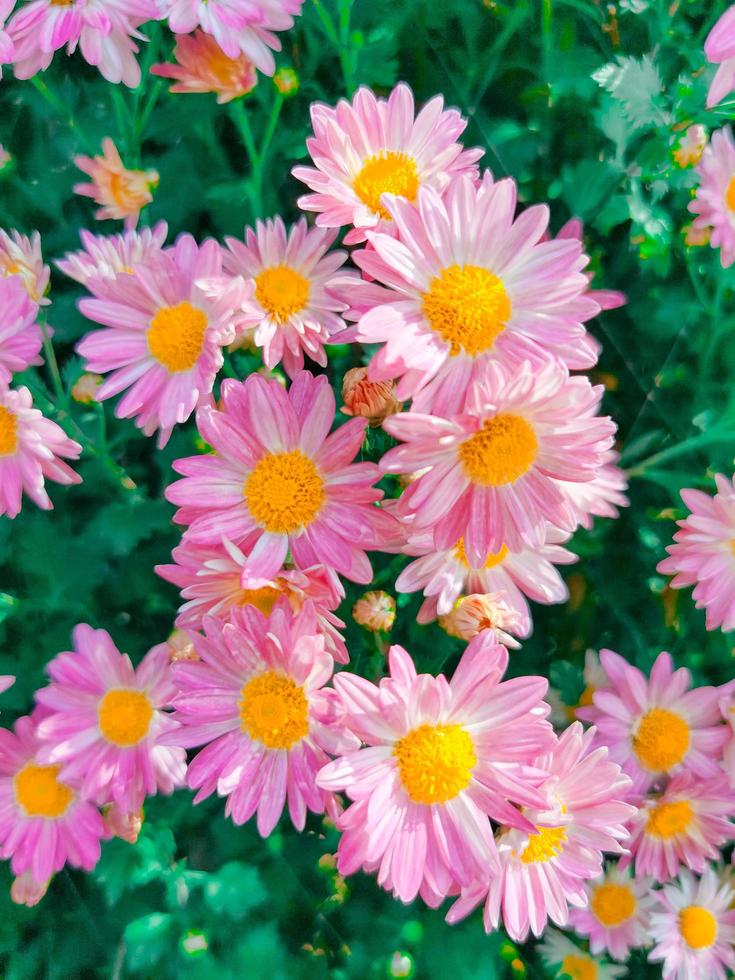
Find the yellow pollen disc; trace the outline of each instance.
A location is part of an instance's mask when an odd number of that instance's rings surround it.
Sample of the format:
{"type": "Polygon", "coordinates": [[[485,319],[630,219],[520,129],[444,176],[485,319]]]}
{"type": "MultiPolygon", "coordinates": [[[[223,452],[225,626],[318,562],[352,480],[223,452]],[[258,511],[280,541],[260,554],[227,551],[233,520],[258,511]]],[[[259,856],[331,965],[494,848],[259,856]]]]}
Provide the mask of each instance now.
{"type": "Polygon", "coordinates": [[[680,763],[685,757],[690,745],[690,733],[688,725],[679,715],[665,709],[653,708],[644,715],[634,736],[632,742],[634,751],[640,763],[649,770],[655,772],[667,772],[680,763]]]}
{"type": "Polygon", "coordinates": [[[687,906],[679,914],[679,929],[683,938],[690,948],[698,949],[712,946],[716,940],[718,928],[717,921],[712,913],[706,908],[699,906],[687,906]]]}
{"type": "MultiPolygon", "coordinates": [[[[504,544],[499,551],[490,553],[483,567],[485,569],[489,569],[497,566],[502,563],[509,553],[507,548],[504,544]]],[[[455,558],[467,568],[471,567],[468,561],[465,550],[463,538],[460,538],[455,547],[455,558]]]]}
{"type": "Polygon", "coordinates": [[[567,838],[566,830],[562,827],[552,828],[537,827],[537,832],[529,836],[528,842],[520,856],[523,863],[541,863],[546,862],[559,855],[563,849],[563,845],[567,838]]]}
{"type": "Polygon", "coordinates": [[[241,606],[248,605],[252,605],[261,611],[264,615],[269,616],[277,599],[284,594],[279,589],[271,586],[265,586],[261,588],[252,590],[241,590],[238,596],[237,604],[241,606]]]}
{"type": "Polygon", "coordinates": [[[391,215],[381,203],[381,194],[390,193],[413,202],[418,194],[419,182],[415,162],[411,157],[403,153],[388,151],[382,151],[378,154],[370,157],[365,161],[361,170],[354,179],[353,188],[357,196],[375,213],[390,221],[391,215]]]}
{"type": "Polygon", "coordinates": [[[14,454],[18,446],[17,431],[17,423],[15,414],[4,406],[0,406],[0,457],[14,454]]]}
{"type": "Polygon", "coordinates": [[[661,803],[648,810],[646,831],[648,835],[663,839],[668,839],[683,833],[687,830],[693,819],[693,809],[687,800],[677,801],[678,802],[661,803]]]}
{"type": "Polygon", "coordinates": [[[725,196],[725,201],[727,206],[731,211],[735,212],[735,173],[730,179],[725,196]]]}
{"type": "Polygon", "coordinates": [[[193,368],[201,354],[208,322],[204,313],[186,300],[174,306],[160,308],[152,319],[146,334],[148,347],[152,355],[172,373],[184,372],[193,368]]]}
{"type": "Polygon", "coordinates": [[[153,716],[154,708],[148,696],[142,691],[127,689],[110,689],[98,706],[98,720],[100,731],[107,741],[121,748],[133,746],[147,736],[153,716]]]}
{"type": "Polygon", "coordinates": [[[471,736],[459,725],[454,724],[433,726],[425,724],[414,729],[397,742],[394,749],[401,781],[409,796],[415,802],[425,804],[445,803],[455,797],[468,786],[477,760],[471,736]]]}
{"type": "Polygon", "coordinates": [[[294,744],[307,735],[309,730],[308,703],[303,691],[290,677],[273,671],[269,671],[251,679],[243,686],[239,706],[242,732],[270,749],[290,749],[294,744]]]}
{"type": "Polygon", "coordinates": [[[319,512],[326,499],[323,479],[314,462],[299,450],[277,454],[267,454],[260,459],[246,481],[244,488],[245,499],[250,512],[257,523],[271,533],[292,533],[311,524],[319,512]]]}
{"type": "Polygon", "coordinates": [[[38,765],[28,762],[16,775],[13,781],[16,800],[28,817],[43,817],[52,819],[62,817],[74,798],[74,792],[67,786],[58,780],[59,765],[38,765]]]}
{"type": "Polygon", "coordinates": [[[511,314],[511,304],[502,281],[487,269],[472,265],[451,265],[433,278],[423,298],[423,312],[431,327],[446,342],[450,344],[452,357],[463,351],[473,357],[490,349],[499,335],[504,329],[511,314]]]}
{"type": "Polygon", "coordinates": [[[598,973],[597,965],[592,959],[581,954],[579,955],[570,954],[561,962],[561,972],[570,978],[570,980],[597,980],[598,973]]]}
{"type": "Polygon", "coordinates": [[[307,305],[310,294],[310,284],[308,279],[287,265],[277,265],[263,270],[255,279],[256,290],[255,295],[258,302],[273,320],[280,324],[286,321],[294,314],[300,311],[307,305]]]}
{"type": "Polygon", "coordinates": [[[636,900],[634,892],[629,886],[615,883],[606,883],[595,888],[591,900],[591,910],[600,923],[606,927],[617,927],[634,916],[636,911],[636,900]]]}
{"type": "Polygon", "coordinates": [[[530,469],[537,455],[538,443],[534,430],[526,419],[512,414],[499,414],[493,418],[485,420],[482,428],[459,446],[458,454],[465,473],[473,483],[485,486],[499,486],[511,483],[518,479],[530,469]]]}

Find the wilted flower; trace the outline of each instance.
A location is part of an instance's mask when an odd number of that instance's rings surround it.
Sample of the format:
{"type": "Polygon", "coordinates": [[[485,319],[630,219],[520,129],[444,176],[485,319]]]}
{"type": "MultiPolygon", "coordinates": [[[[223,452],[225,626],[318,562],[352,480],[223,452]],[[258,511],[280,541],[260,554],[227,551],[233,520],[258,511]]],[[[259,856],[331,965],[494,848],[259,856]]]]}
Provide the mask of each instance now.
{"type": "Polygon", "coordinates": [[[193,35],[176,35],[176,44],[174,50],[175,64],[155,64],[150,68],[151,74],[175,80],[170,89],[171,93],[217,93],[217,103],[226,103],[251,91],[257,83],[257,75],[255,67],[242,52],[233,58],[225,53],[215,39],[201,30],[197,30],[193,35]]]}

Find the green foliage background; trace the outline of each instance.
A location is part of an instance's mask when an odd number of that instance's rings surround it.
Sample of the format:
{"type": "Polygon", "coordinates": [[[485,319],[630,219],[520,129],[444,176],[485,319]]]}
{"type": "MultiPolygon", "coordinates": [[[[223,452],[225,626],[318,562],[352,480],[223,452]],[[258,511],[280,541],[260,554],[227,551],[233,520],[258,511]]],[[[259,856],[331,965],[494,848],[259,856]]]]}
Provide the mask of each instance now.
{"type": "MultiPolygon", "coordinates": [[[[570,703],[580,694],[584,649],[611,646],[645,669],[662,648],[693,670],[698,682],[720,683],[732,677],[732,643],[720,633],[708,634],[688,595],[671,593],[654,569],[673,533],[681,486],[711,487],[711,472],[732,472],[735,428],[734,278],[709,248],[687,249],[682,236],[695,175],[674,165],[672,149],[688,123],[722,126],[735,112],[734,103],[705,112],[704,37],[727,3],[713,0],[457,0],[452,4],[408,0],[308,0],[278,60],[299,72],[299,91],[284,100],[267,78],[235,109],[217,105],[213,96],[173,96],[150,75],[134,93],[106,83],[80,60],[58,57],[48,73],[28,83],[5,78],[0,88],[0,139],[14,160],[0,175],[0,225],[41,232],[47,260],[78,247],[78,229],[94,225],[91,202],[73,195],[73,154],[98,152],[102,137],[113,136],[127,164],[157,168],[162,180],[143,222],[166,218],[171,234],[236,235],[257,216],[294,217],[301,187],[289,173],[304,158],[311,100],[334,102],[364,83],[382,91],[404,78],[421,101],[440,91],[469,118],[465,143],[486,147],[485,162],[497,176],[515,176],[524,202],[550,201],[554,229],[573,215],[584,219],[597,285],[626,290],[630,303],[591,324],[604,347],[596,377],[607,385],[606,408],[618,420],[624,465],[629,469],[631,506],[617,522],[601,521],[572,540],[581,562],[564,570],[573,598],[566,606],[534,609],[535,634],[512,658],[512,673],[546,673],[570,703]],[[243,148],[251,134],[255,155],[243,148]]],[[[188,792],[150,802],[138,845],[110,841],[93,876],[63,872],[34,911],[10,905],[8,868],[0,868],[0,969],[7,980],[47,977],[334,978],[389,976],[394,953],[401,950],[420,978],[545,976],[532,943],[518,951],[501,936],[485,937],[478,914],[451,930],[438,912],[399,905],[363,875],[342,883],[331,866],[337,835],[316,818],[299,837],[287,822],[265,843],[251,824],[239,829],[224,820],[216,798],[192,809],[188,792]]],[[[3,697],[4,723],[29,709],[47,660],[69,646],[71,627],[80,620],[105,628],[135,660],[171,631],[178,595],[151,570],[179,540],[161,491],[171,478],[170,460],[200,449],[193,424],[179,430],[162,453],[129,423],[114,420],[112,405],[90,408],[69,401],[68,389],[82,370],[72,346],[89,327],[74,307],[82,291],[54,271],[50,317],[65,392],[46,398],[31,374],[39,405],[85,443],[81,487],[51,490],[57,509],[49,515],[27,504],[17,521],[0,521],[0,672],[17,673],[19,682],[3,697]]],[[[427,671],[451,670],[462,647],[436,627],[416,626],[417,597],[401,597],[394,635],[427,671]]],[[[384,667],[379,643],[351,623],[347,633],[355,670],[375,678],[384,667]]],[[[154,23],[143,65],[170,58],[173,37],[154,23]]],[[[389,591],[403,559],[376,558],[376,583],[389,591]]],[[[329,367],[335,387],[358,353],[335,347],[329,367]]],[[[241,377],[258,365],[253,354],[236,353],[228,369],[241,377]]],[[[373,431],[364,453],[378,459],[387,439],[373,431]]],[[[631,976],[661,975],[636,959],[631,976]]],[[[343,610],[346,619],[357,592],[352,587],[343,610]]],[[[94,231],[119,230],[109,221],[94,231]]]]}

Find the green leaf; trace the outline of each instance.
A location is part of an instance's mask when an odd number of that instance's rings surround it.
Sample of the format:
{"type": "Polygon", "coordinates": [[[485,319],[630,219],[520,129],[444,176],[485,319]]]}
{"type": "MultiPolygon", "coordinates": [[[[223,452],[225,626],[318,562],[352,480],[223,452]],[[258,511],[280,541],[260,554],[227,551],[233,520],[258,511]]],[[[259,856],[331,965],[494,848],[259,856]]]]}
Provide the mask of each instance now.
{"type": "Polygon", "coordinates": [[[156,965],[169,948],[170,934],[173,923],[172,916],[167,913],[153,913],[131,921],[124,929],[124,939],[126,947],[126,961],[131,970],[138,971],[146,970],[156,965]]]}
{"type": "Polygon", "coordinates": [[[657,103],[662,91],[662,82],[659,72],[650,55],[645,55],[640,60],[629,56],[618,56],[616,60],[607,64],[593,74],[594,80],[622,105],[627,121],[636,129],[650,126],[657,122],[666,122],[661,109],[657,103]]]}

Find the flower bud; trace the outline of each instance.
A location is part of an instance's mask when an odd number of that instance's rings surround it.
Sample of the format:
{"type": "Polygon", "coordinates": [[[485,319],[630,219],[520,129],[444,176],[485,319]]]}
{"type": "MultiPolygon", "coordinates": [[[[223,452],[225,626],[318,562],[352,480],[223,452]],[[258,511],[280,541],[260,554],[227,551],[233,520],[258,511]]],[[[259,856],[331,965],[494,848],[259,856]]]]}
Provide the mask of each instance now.
{"type": "Polygon", "coordinates": [[[389,631],[392,627],[396,617],[396,603],[394,597],[383,591],[371,591],[364,594],[353,606],[352,614],[355,622],[373,632],[389,631]]]}
{"type": "Polygon", "coordinates": [[[82,404],[88,404],[93,403],[96,399],[96,392],[103,379],[101,375],[92,373],[83,373],[71,388],[71,395],[74,400],[82,404]]]}
{"type": "Polygon", "coordinates": [[[345,404],[341,411],[345,414],[367,418],[373,427],[380,425],[385,418],[400,411],[403,405],[394,397],[395,382],[391,381],[368,381],[368,370],[364,367],[349,369],[343,377],[342,396],[345,404]]]}
{"type": "Polygon", "coordinates": [[[112,803],[103,812],[103,818],[105,825],[111,834],[131,844],[135,844],[141,831],[143,820],[143,809],[133,812],[124,812],[116,804],[112,803]]]}
{"type": "Polygon", "coordinates": [[[469,641],[483,631],[492,630],[499,641],[512,648],[516,648],[520,645],[510,632],[516,632],[521,620],[519,613],[507,605],[502,593],[489,593],[487,594],[473,594],[459,599],[454,609],[447,617],[451,620],[450,627],[447,631],[460,638],[469,641]]]}

